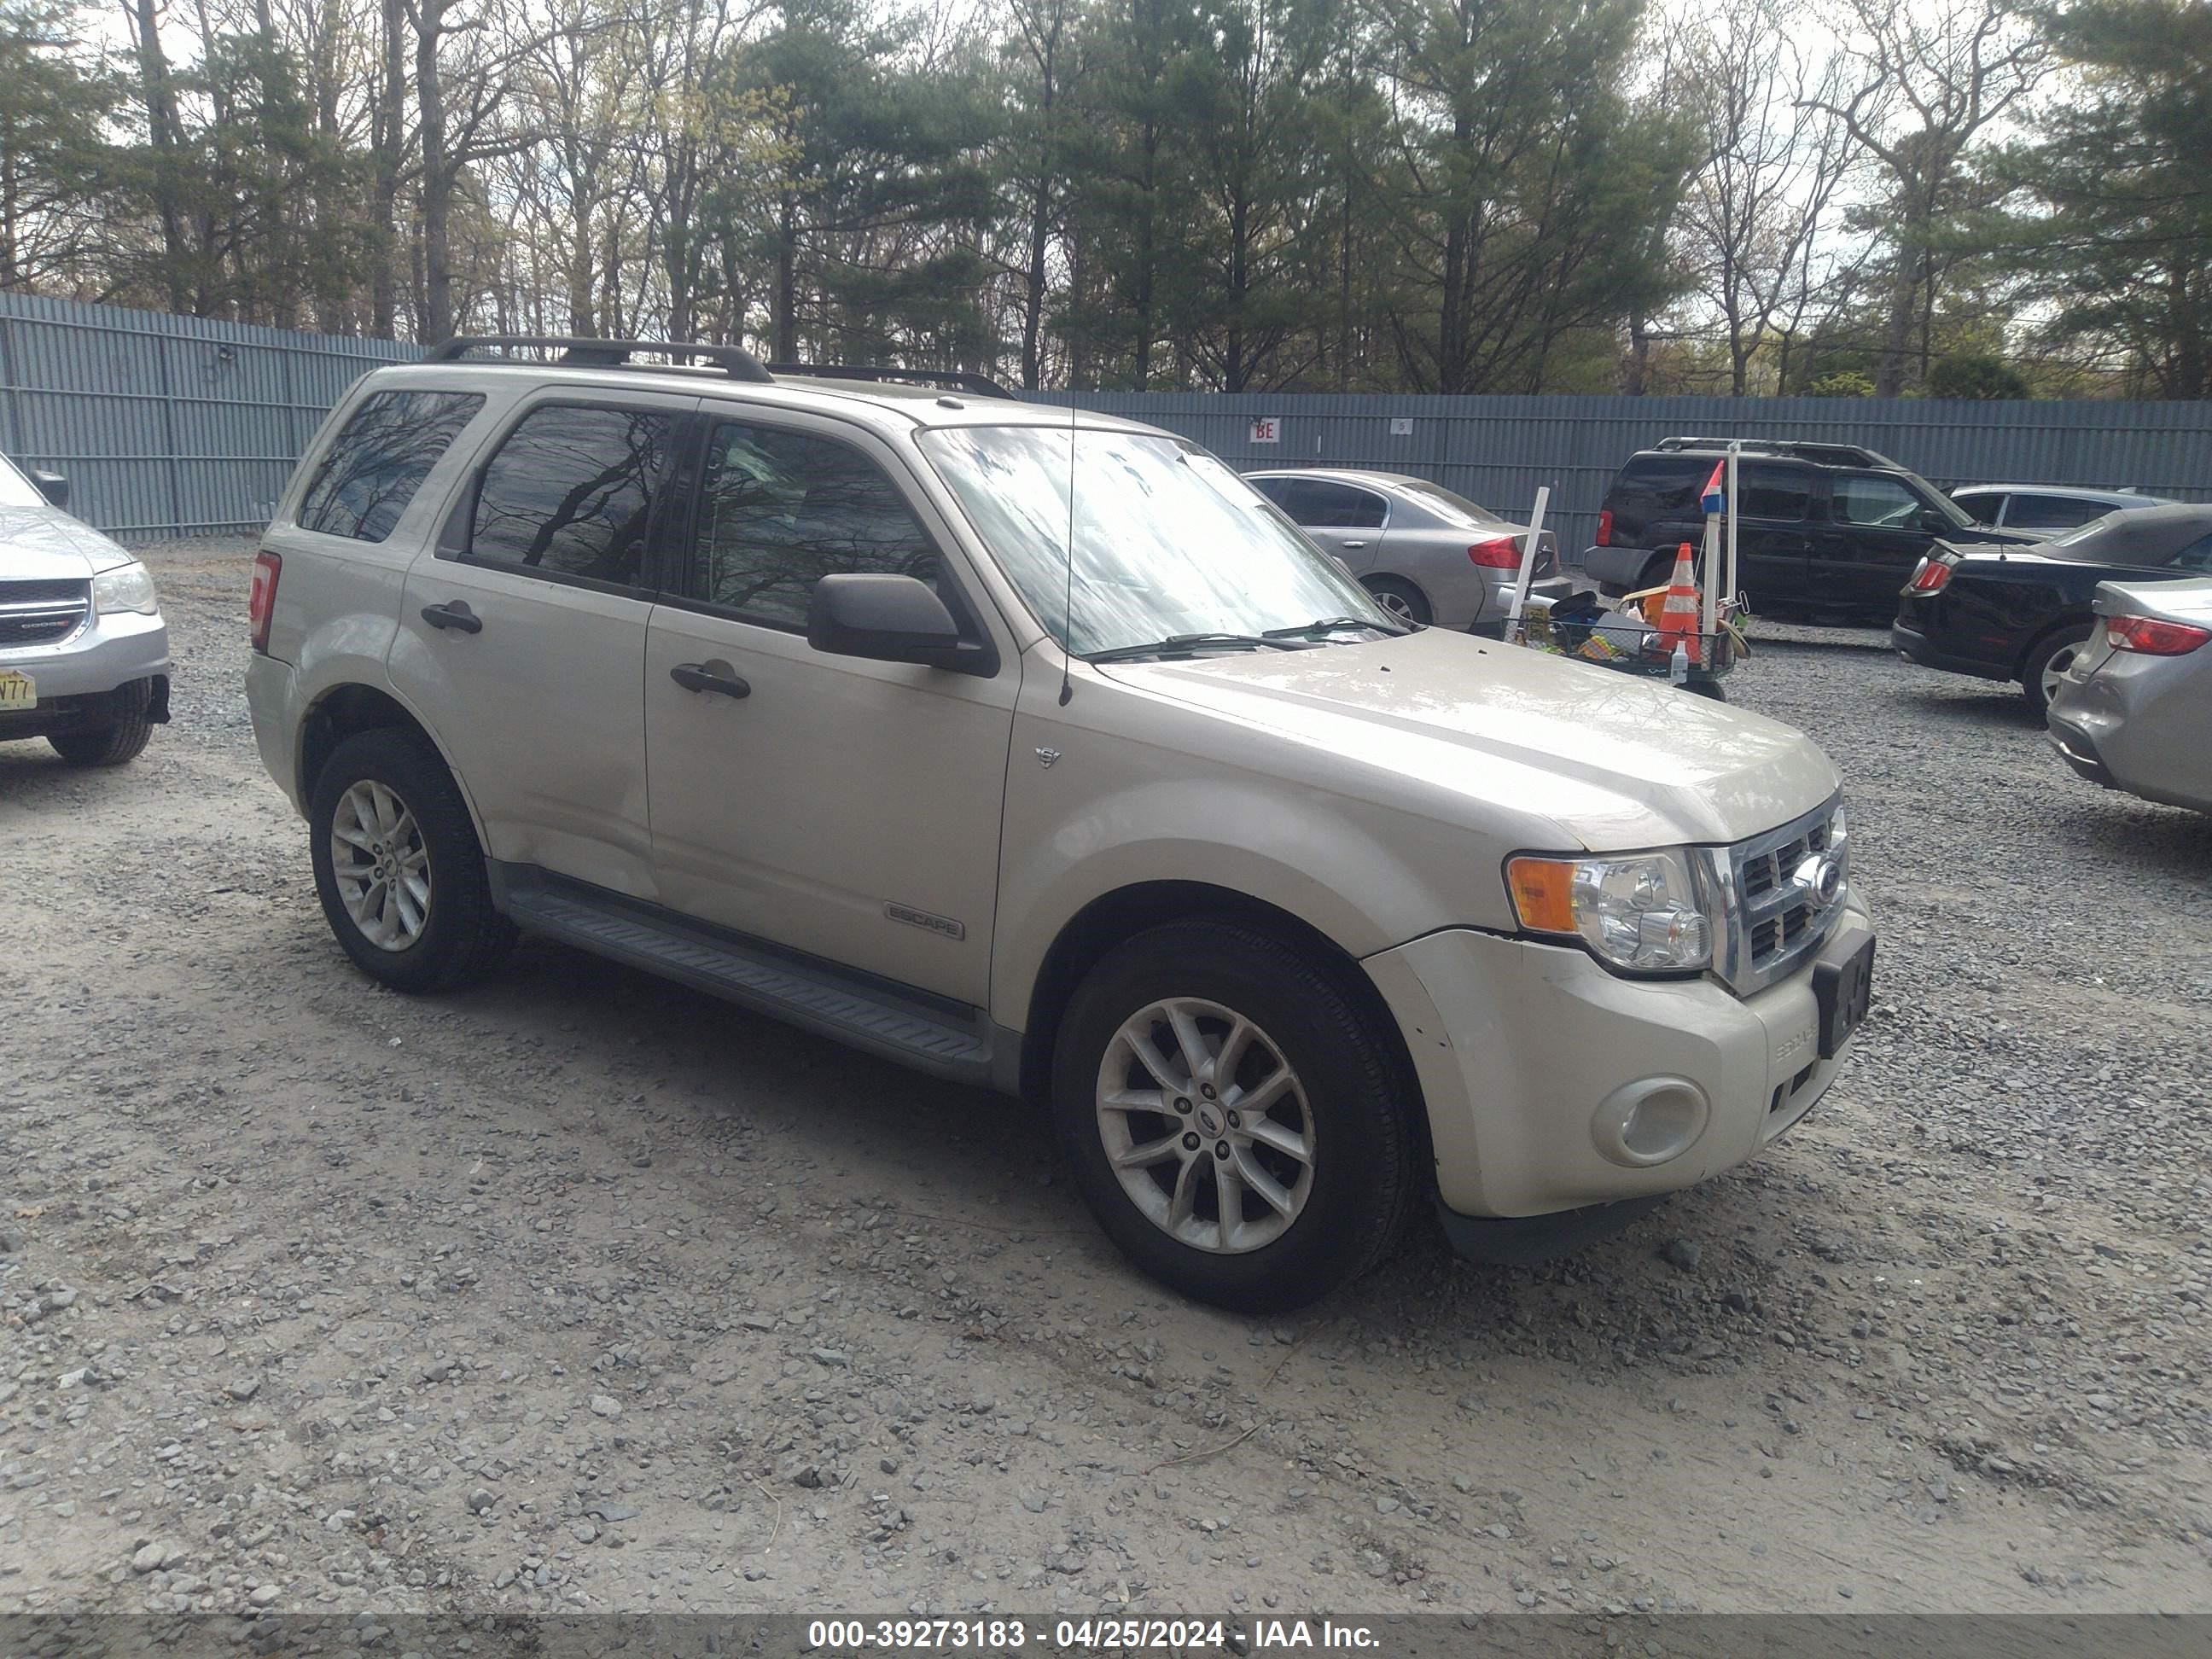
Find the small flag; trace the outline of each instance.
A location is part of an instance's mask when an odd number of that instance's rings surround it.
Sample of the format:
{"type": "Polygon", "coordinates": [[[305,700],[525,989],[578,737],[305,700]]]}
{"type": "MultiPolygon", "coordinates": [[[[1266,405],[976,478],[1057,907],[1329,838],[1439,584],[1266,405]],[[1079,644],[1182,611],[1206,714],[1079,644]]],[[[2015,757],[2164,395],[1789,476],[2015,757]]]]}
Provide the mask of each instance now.
{"type": "Polygon", "coordinates": [[[1727,464],[1723,461],[1717,464],[1710,478],[1705,487],[1702,497],[1702,511],[1708,515],[1718,515],[1726,510],[1725,495],[1723,481],[1727,464]]]}

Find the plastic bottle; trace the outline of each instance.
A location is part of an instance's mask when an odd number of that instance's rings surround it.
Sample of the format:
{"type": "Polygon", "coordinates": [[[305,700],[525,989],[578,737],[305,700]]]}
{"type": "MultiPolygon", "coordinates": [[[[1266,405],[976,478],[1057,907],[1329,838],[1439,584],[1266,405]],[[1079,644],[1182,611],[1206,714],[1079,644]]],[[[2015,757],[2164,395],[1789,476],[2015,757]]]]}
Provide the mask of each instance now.
{"type": "Polygon", "coordinates": [[[1686,683],[1689,665],[1686,643],[1678,638],[1669,660],[1669,679],[1674,686],[1681,686],[1686,683]]]}

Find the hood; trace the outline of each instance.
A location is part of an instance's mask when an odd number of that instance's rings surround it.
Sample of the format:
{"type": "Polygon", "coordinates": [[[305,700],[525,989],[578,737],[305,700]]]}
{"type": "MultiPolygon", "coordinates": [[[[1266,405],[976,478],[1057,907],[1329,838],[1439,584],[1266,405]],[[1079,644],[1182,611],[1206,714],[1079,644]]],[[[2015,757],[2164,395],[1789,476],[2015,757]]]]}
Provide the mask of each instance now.
{"type": "Polygon", "coordinates": [[[1108,672],[1125,683],[1330,753],[1340,777],[1346,766],[1396,777],[1431,796],[1462,796],[1470,823],[1521,821],[1522,845],[1618,851],[1682,842],[1727,843],[1777,826],[1819,806],[1839,787],[1836,769],[1814,744],[1791,726],[1644,678],[1431,628],[1401,638],[1290,652],[1226,654],[1174,663],[1114,665],[1108,672]]]}
{"type": "Polygon", "coordinates": [[[0,507],[0,580],[82,579],[130,561],[133,556],[112,540],[60,509],[46,506],[0,507]]]}

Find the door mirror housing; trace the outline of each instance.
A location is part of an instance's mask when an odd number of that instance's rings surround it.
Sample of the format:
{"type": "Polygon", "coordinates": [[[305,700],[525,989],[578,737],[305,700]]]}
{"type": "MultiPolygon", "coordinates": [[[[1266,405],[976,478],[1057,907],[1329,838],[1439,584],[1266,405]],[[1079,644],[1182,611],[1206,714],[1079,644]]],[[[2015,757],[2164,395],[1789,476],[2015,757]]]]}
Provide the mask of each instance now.
{"type": "Polygon", "coordinates": [[[1918,526],[1922,530],[1940,535],[1949,533],[1954,527],[1950,520],[1940,511],[1932,507],[1924,509],[1919,515],[1918,526]]]}
{"type": "Polygon", "coordinates": [[[28,471],[29,480],[50,505],[65,510],[70,500],[70,485],[66,477],[53,472],[33,469],[28,471]]]}
{"type": "Polygon", "coordinates": [[[914,664],[987,677],[996,672],[995,653],[988,647],[964,641],[951,610],[930,586],[913,576],[884,574],[840,574],[823,576],[815,583],[809,601],[807,638],[811,647],[829,653],[881,661],[914,664]]]}

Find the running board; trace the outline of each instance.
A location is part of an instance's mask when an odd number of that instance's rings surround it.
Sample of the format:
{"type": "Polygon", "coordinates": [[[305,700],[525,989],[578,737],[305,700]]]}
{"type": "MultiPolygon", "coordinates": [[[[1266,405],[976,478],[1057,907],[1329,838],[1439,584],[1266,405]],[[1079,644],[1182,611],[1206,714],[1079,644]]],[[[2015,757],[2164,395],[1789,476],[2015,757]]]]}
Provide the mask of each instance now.
{"type": "Polygon", "coordinates": [[[837,968],[833,964],[682,918],[676,914],[527,866],[487,861],[495,902],[520,928],[677,981],[793,1024],[934,1075],[983,1086],[1001,1086],[994,1067],[993,1026],[984,1012],[837,968]]]}

